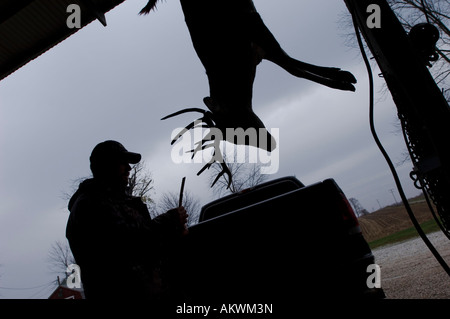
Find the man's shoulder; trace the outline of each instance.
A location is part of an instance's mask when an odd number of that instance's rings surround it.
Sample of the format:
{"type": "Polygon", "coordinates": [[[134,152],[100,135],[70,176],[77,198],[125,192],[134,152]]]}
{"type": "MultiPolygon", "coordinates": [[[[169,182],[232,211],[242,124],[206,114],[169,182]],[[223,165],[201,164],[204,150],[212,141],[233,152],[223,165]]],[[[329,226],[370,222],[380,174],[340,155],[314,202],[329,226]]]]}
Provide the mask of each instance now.
{"type": "Polygon", "coordinates": [[[106,199],[106,198],[97,194],[89,193],[82,193],[77,197],[73,203],[73,205],[71,211],[72,213],[76,212],[89,210],[93,209],[97,209],[102,206],[106,205],[107,200],[106,199]]]}

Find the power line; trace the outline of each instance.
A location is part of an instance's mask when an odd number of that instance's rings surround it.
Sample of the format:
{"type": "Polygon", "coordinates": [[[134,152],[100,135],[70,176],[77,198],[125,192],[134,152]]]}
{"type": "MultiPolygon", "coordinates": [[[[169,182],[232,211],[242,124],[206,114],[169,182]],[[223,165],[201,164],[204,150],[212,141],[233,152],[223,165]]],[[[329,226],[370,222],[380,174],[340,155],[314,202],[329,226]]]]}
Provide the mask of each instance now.
{"type": "Polygon", "coordinates": [[[0,289],[11,290],[28,290],[40,288],[48,285],[51,284],[55,283],[55,280],[48,282],[48,283],[33,287],[15,288],[17,287],[0,287],[0,289]]]}
{"type": "Polygon", "coordinates": [[[38,298],[42,296],[48,297],[58,286],[59,285],[55,282],[57,281],[53,281],[50,283],[45,287],[35,292],[30,296],[29,295],[28,299],[38,298]]]}

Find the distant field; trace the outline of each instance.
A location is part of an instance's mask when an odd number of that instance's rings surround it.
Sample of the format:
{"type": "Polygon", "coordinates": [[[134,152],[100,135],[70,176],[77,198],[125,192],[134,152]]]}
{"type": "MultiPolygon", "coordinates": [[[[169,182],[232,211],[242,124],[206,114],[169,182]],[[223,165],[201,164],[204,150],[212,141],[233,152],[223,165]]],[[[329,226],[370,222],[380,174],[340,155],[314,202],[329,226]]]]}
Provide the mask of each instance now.
{"type": "MultiPolygon", "coordinates": [[[[382,238],[369,242],[369,246],[373,249],[384,245],[398,242],[413,238],[419,236],[419,235],[415,227],[412,227],[402,230],[382,238]]],[[[440,229],[434,219],[432,219],[420,224],[423,231],[427,234],[435,231],[439,231],[440,229]]]]}
{"type": "MultiPolygon", "coordinates": [[[[361,229],[365,238],[370,244],[372,248],[389,243],[410,238],[416,236],[417,232],[414,227],[406,211],[406,210],[402,203],[401,205],[389,206],[377,211],[359,218],[361,229]]],[[[430,231],[439,230],[439,229],[426,202],[419,197],[410,200],[411,208],[416,218],[426,232],[430,231]]]]}

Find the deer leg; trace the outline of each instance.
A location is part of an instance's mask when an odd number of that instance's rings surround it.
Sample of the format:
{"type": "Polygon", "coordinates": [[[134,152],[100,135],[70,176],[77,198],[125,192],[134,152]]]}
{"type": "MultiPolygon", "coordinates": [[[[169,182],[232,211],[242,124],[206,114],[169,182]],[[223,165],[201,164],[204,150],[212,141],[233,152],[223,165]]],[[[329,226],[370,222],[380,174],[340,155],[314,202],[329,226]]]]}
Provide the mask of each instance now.
{"type": "Polygon", "coordinates": [[[344,71],[338,68],[326,67],[317,66],[300,61],[290,57],[281,47],[271,32],[265,25],[260,16],[257,12],[250,13],[251,20],[250,27],[252,40],[258,48],[258,52],[262,52],[263,58],[272,62],[278,65],[294,76],[303,78],[337,89],[355,91],[353,83],[356,83],[356,79],[350,72],[344,71]]]}
{"type": "Polygon", "coordinates": [[[355,91],[354,83],[356,83],[356,79],[350,72],[342,70],[338,68],[316,66],[292,58],[287,55],[271,60],[294,76],[307,79],[332,88],[351,91],[355,91]]]}
{"type": "Polygon", "coordinates": [[[272,61],[281,67],[291,74],[297,77],[302,78],[336,89],[351,91],[355,91],[354,83],[356,83],[356,80],[352,74],[347,71],[343,71],[338,68],[321,67],[308,64],[294,59],[288,56],[285,61],[275,60],[277,61],[272,61]]]}

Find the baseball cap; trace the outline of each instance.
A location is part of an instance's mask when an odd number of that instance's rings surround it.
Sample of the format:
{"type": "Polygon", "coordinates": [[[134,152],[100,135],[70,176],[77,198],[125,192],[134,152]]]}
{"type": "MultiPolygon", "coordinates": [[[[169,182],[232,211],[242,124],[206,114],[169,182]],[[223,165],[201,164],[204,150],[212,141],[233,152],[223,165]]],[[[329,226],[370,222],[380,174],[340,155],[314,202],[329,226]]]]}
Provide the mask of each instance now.
{"type": "Polygon", "coordinates": [[[96,163],[114,159],[125,160],[127,163],[134,164],[138,163],[141,159],[141,154],[130,152],[120,143],[116,141],[111,140],[107,140],[96,145],[93,150],[90,157],[90,163],[96,163]]]}

